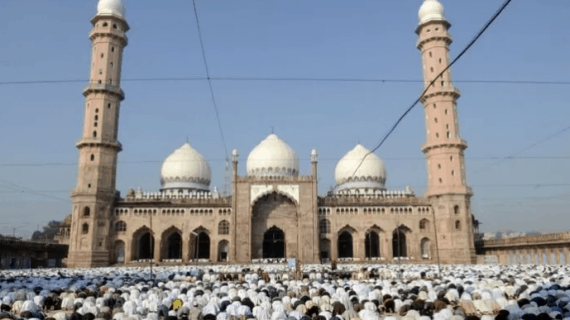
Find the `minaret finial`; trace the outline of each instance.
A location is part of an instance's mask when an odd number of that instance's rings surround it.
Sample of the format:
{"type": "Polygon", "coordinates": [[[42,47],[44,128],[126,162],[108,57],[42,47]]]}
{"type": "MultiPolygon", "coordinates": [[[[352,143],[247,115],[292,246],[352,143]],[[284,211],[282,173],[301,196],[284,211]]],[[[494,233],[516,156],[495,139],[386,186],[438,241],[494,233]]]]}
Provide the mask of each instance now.
{"type": "Polygon", "coordinates": [[[274,134],[274,128],[275,127],[271,126],[271,134],[274,134]]]}

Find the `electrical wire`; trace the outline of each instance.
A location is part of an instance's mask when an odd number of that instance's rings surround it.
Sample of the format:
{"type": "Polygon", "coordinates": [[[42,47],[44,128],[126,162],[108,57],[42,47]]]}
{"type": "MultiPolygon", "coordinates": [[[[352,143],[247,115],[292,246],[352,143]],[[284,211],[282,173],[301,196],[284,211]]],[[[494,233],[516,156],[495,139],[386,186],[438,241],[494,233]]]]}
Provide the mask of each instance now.
{"type": "Polygon", "coordinates": [[[570,130],[570,126],[550,135],[549,136],[518,151],[507,157],[502,158],[475,171],[475,174],[479,173],[503,162],[510,159],[516,159],[516,156],[532,148],[549,140],[554,137],[563,133],[569,130],[570,130]]]}
{"type": "Polygon", "coordinates": [[[220,134],[224,149],[226,159],[229,159],[224,135],[222,127],[219,113],[214,93],[209,70],[202,35],[195,0],[193,0],[193,6],[196,23],[203,60],[205,67],[211,98],[215,113],[220,134]]]}
{"type": "MultiPolygon", "coordinates": [[[[350,82],[393,83],[423,83],[423,80],[413,79],[377,79],[355,78],[332,78],[298,77],[247,77],[243,76],[229,77],[211,77],[210,75],[209,80],[214,81],[276,81],[293,82],[297,81],[318,82],[350,82]]],[[[570,85],[570,81],[553,81],[531,80],[454,80],[453,83],[490,84],[530,85],[570,85]]],[[[26,85],[49,84],[84,83],[89,83],[89,79],[64,79],[60,80],[33,80],[11,81],[0,81],[0,85],[26,85]]],[[[208,77],[190,77],[169,77],[147,78],[130,78],[122,79],[121,82],[172,82],[199,81],[208,80],[208,77]]]]}
{"type": "MultiPolygon", "coordinates": [[[[465,159],[470,161],[505,160],[566,160],[570,159],[570,156],[533,156],[521,157],[511,156],[507,157],[490,156],[486,157],[466,157],[465,159]]],[[[77,166],[79,162],[52,162],[50,163],[0,163],[0,167],[33,167],[56,166],[77,166]]],[[[148,164],[163,163],[165,160],[135,160],[131,161],[118,161],[117,164],[148,164]]],[[[425,161],[425,157],[392,157],[390,158],[381,158],[385,161],[425,161]]],[[[336,162],[340,160],[337,158],[319,158],[319,162],[336,162]]],[[[169,160],[169,162],[195,162],[202,161],[204,160],[169,160]]],[[[226,161],[226,159],[218,158],[205,160],[209,162],[219,162],[226,161]]],[[[309,161],[309,158],[301,158],[300,161],[309,161]]],[[[285,159],[272,158],[269,160],[283,160],[285,159]]],[[[441,158],[446,158],[446,155],[442,155],[441,158]]],[[[433,158],[437,160],[438,156],[433,158]]],[[[101,163],[105,163],[103,160],[101,163]]]]}
{"type": "Polygon", "coordinates": [[[453,66],[477,41],[485,32],[504,10],[509,4],[513,0],[506,0],[498,10],[477,34],[460,53],[453,61],[430,82],[426,87],[422,93],[408,109],[404,113],[396,122],[384,137],[378,145],[364,156],[354,172],[352,179],[355,176],[362,164],[369,155],[373,153],[380,148],[383,144],[394,131],[400,123],[407,115],[421,100],[427,92],[443,74],[453,66]]]}

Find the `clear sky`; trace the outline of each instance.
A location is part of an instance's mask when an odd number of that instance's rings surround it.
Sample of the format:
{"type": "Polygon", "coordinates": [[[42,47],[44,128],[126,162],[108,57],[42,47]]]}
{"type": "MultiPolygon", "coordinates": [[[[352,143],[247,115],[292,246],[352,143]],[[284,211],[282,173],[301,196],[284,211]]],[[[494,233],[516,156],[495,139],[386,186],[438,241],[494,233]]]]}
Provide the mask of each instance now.
{"type": "MultiPolygon", "coordinates": [[[[568,229],[570,222],[570,130],[519,154],[531,158],[506,160],[493,165],[494,157],[506,157],[570,126],[570,85],[504,84],[459,82],[471,80],[570,81],[570,27],[570,0],[518,0],[513,2],[498,20],[451,71],[462,93],[458,108],[461,135],[470,145],[466,151],[468,182],[474,189],[473,212],[486,232],[505,228],[520,231],[551,231],[568,229]]],[[[197,0],[207,57],[212,77],[287,77],[421,80],[422,72],[415,31],[420,0],[308,0],[197,0]]],[[[245,174],[245,160],[250,150],[271,132],[271,128],[300,154],[302,174],[310,174],[309,154],[312,148],[319,150],[319,189],[324,194],[334,182],[334,168],[338,160],[359,141],[372,149],[406,108],[419,96],[422,83],[239,81],[213,81],[213,85],[229,153],[234,147],[240,151],[240,174],[245,174]]],[[[56,84],[0,85],[0,233],[26,236],[52,219],[60,220],[70,213],[69,191],[75,186],[77,151],[74,146],[82,130],[84,99],[81,93],[84,82],[56,84]]],[[[117,187],[124,196],[130,187],[153,191],[160,189],[159,174],[162,161],[189,138],[190,144],[211,161],[213,186],[223,187],[224,153],[206,81],[194,81],[123,81],[126,98],[121,107],[119,139],[125,149],[119,155],[117,187]]],[[[96,0],[1,0],[0,13],[0,82],[36,80],[87,80],[90,62],[89,22],[96,12],[96,0]]],[[[129,44],[124,54],[123,79],[196,77],[205,75],[191,0],[128,0],[129,44]]],[[[409,185],[421,195],[426,185],[425,161],[420,148],[425,136],[422,105],[412,111],[377,154],[385,160],[388,174],[387,188],[402,189],[409,185]]],[[[464,47],[503,2],[495,0],[463,1],[442,0],[454,41],[451,48],[452,58],[464,47]]]]}

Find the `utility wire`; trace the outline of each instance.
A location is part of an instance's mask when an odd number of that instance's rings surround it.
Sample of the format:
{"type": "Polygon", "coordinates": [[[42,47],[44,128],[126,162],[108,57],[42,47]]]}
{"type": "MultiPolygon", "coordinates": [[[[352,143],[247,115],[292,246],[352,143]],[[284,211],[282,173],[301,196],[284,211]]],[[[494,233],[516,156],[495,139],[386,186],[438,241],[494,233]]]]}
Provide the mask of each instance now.
{"type": "Polygon", "coordinates": [[[220,134],[224,149],[226,159],[229,159],[225,140],[218,109],[214,93],[209,71],[205,50],[200,26],[199,21],[195,0],[193,0],[193,7],[197,28],[201,49],[203,60],[205,67],[211,98],[215,113],[220,134]]]}
{"type": "MultiPolygon", "coordinates": [[[[231,77],[192,77],[168,77],[146,78],[130,78],[122,79],[121,82],[176,82],[209,80],[214,81],[278,81],[293,82],[297,81],[318,82],[350,82],[393,83],[423,83],[423,80],[411,79],[377,79],[355,78],[325,78],[303,77],[247,77],[243,76],[231,77]]],[[[454,83],[491,84],[529,85],[570,85],[570,81],[559,81],[519,80],[453,80],[454,83]]],[[[46,84],[84,83],[91,82],[86,79],[63,79],[61,80],[33,80],[11,81],[0,81],[0,85],[23,85],[46,84]]]]}
{"type": "MultiPolygon", "coordinates": [[[[493,160],[502,160],[500,161],[509,160],[566,160],[570,159],[570,156],[539,156],[517,157],[513,156],[505,157],[500,157],[492,156],[490,157],[466,157],[466,160],[476,160],[480,161],[493,160]]],[[[49,163],[0,163],[0,167],[32,167],[55,166],[75,166],[80,163],[75,162],[53,162],[49,163]]],[[[118,161],[119,164],[143,164],[164,163],[165,160],[135,160],[131,161],[118,161]]],[[[382,158],[382,160],[389,161],[425,161],[425,157],[396,157],[392,158],[382,158]]],[[[319,158],[319,162],[330,162],[334,161],[336,162],[340,160],[339,158],[319,158]]],[[[226,161],[226,159],[218,158],[205,160],[209,162],[219,162],[226,161]]],[[[171,160],[168,162],[197,162],[203,160],[181,160],[175,161],[171,160]]],[[[300,161],[309,161],[309,158],[301,158],[300,161]]],[[[282,159],[272,158],[269,160],[284,160],[282,159]]],[[[442,155],[441,158],[447,158],[447,155],[442,155]]],[[[439,157],[435,157],[436,160],[439,157]]],[[[106,163],[103,160],[102,163],[106,163]]]]}
{"type": "Polygon", "coordinates": [[[569,126],[551,135],[520,150],[507,157],[502,158],[498,160],[475,171],[475,174],[479,173],[491,167],[501,163],[507,160],[514,159],[516,159],[516,156],[526,151],[555,137],[569,130],[570,130],[570,126],[569,126]]]}
{"type": "Polygon", "coordinates": [[[460,53],[453,61],[430,82],[426,87],[422,93],[408,109],[404,113],[396,122],[389,131],[375,148],[369,152],[364,156],[354,172],[352,179],[355,176],[364,161],[365,161],[366,157],[378,150],[393,132],[408,113],[420,102],[423,97],[436,81],[460,59],[476,42],[505,9],[512,0],[506,0],[498,10],[484,26],[478,33],[460,53]]]}

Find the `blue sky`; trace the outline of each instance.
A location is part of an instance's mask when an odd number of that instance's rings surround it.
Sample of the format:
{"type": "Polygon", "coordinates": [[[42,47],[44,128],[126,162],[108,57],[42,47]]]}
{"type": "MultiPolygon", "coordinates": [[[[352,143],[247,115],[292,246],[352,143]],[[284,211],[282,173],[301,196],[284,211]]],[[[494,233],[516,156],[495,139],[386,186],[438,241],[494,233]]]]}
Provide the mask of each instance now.
{"type": "MultiPolygon", "coordinates": [[[[460,80],[570,81],[570,30],[567,25],[570,3],[566,0],[514,0],[500,18],[451,71],[462,93],[458,108],[461,135],[470,145],[466,151],[468,182],[474,188],[473,211],[485,232],[503,229],[553,231],[566,229],[570,222],[570,170],[570,130],[518,155],[528,157],[566,157],[555,159],[518,159],[504,161],[486,168],[497,157],[506,157],[570,125],[568,85],[531,85],[464,83],[460,80]]],[[[420,0],[385,1],[295,0],[196,0],[212,77],[290,77],[392,79],[421,80],[420,52],[415,48],[417,19],[420,0]]],[[[421,83],[215,81],[213,85],[229,152],[235,147],[241,152],[240,174],[245,174],[245,160],[250,150],[275,128],[275,132],[295,149],[301,158],[301,174],[310,174],[309,154],[312,148],[319,150],[320,193],[325,193],[333,183],[335,163],[359,141],[370,149],[376,145],[389,128],[422,91],[421,83]]],[[[83,114],[82,82],[58,84],[0,85],[0,233],[27,236],[51,219],[62,219],[70,212],[69,191],[75,185],[77,153],[74,145],[80,136],[83,114]]],[[[125,149],[119,156],[117,187],[124,195],[130,187],[157,191],[162,160],[187,140],[210,161],[213,173],[212,186],[222,187],[224,176],[224,153],[206,81],[124,81],[126,98],[121,107],[119,138],[125,149]]],[[[96,12],[96,0],[2,0],[0,24],[0,82],[14,81],[87,79],[90,61],[89,20],[96,12]]],[[[205,77],[191,0],[127,1],[127,18],[132,28],[124,57],[123,79],[150,78],[205,77]]],[[[386,161],[389,189],[401,189],[409,185],[422,194],[426,183],[425,162],[420,148],[425,136],[422,105],[412,111],[377,154],[386,161]]],[[[501,4],[496,0],[462,1],[443,0],[453,39],[451,55],[456,56],[501,4]]]]}

